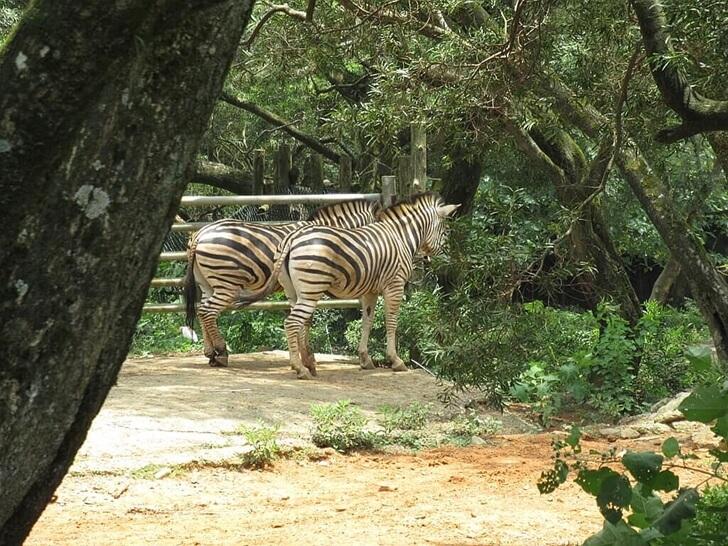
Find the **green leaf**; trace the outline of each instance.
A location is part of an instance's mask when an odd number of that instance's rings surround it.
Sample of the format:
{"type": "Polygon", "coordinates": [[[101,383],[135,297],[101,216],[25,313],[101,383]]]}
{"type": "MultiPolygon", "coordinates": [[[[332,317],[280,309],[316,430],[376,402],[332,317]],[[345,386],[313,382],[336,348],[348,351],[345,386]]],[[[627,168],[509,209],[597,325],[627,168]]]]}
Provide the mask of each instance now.
{"type": "Polygon", "coordinates": [[[663,514],[664,506],[660,498],[656,495],[648,488],[646,488],[639,483],[632,489],[632,497],[630,503],[633,513],[630,517],[630,523],[641,528],[647,527],[655,521],[663,514]],[[633,523],[632,518],[637,522],[643,522],[644,524],[633,523]]]}
{"type": "Polygon", "coordinates": [[[667,458],[672,458],[680,453],[680,446],[678,440],[674,437],[670,437],[664,441],[662,445],[662,451],[663,455],[667,458]]]}
{"type": "Polygon", "coordinates": [[[666,492],[677,490],[679,487],[679,477],[669,470],[663,470],[653,479],[651,481],[649,485],[653,489],[666,492]]]}
{"type": "Polygon", "coordinates": [[[624,476],[617,474],[606,478],[603,482],[597,497],[597,503],[603,516],[611,523],[615,524],[622,519],[622,509],[628,506],[630,502],[632,494],[632,489],[629,480],[624,476]]]}
{"type": "Polygon", "coordinates": [[[572,426],[570,430],[569,434],[565,441],[571,447],[576,449],[580,442],[581,436],[581,432],[578,426],[572,426]]]}
{"type": "Polygon", "coordinates": [[[633,529],[622,520],[615,524],[605,521],[601,531],[584,542],[583,546],[648,546],[648,543],[633,529]]]}
{"type": "Polygon", "coordinates": [[[618,473],[607,467],[603,467],[597,470],[584,469],[579,471],[576,479],[576,483],[581,486],[584,491],[594,496],[598,495],[604,481],[611,476],[619,476],[618,473]]]}
{"type": "Polygon", "coordinates": [[[657,475],[661,469],[663,458],[662,456],[652,452],[627,452],[621,460],[624,465],[638,482],[649,484],[657,475]]]}
{"type": "Polygon", "coordinates": [[[685,355],[694,372],[702,372],[710,370],[712,363],[711,350],[709,346],[705,345],[699,345],[693,346],[687,348],[685,355]]]}
{"type": "Polygon", "coordinates": [[[712,431],[717,435],[721,437],[728,442],[728,415],[725,415],[717,419],[716,426],[712,427],[712,431]]]}
{"type": "Polygon", "coordinates": [[[717,449],[711,449],[709,452],[712,456],[716,458],[719,462],[724,463],[728,462],[728,451],[724,451],[717,449]]]}
{"type": "Polygon", "coordinates": [[[680,404],[678,408],[688,420],[696,421],[706,423],[728,414],[728,393],[723,393],[720,387],[716,385],[705,385],[697,388],[680,404]]]}
{"type": "Polygon", "coordinates": [[[654,527],[665,535],[669,535],[679,531],[684,519],[693,518],[696,512],[695,506],[700,497],[696,489],[686,489],[679,495],[677,499],[667,504],[663,515],[655,522],[654,527]]]}

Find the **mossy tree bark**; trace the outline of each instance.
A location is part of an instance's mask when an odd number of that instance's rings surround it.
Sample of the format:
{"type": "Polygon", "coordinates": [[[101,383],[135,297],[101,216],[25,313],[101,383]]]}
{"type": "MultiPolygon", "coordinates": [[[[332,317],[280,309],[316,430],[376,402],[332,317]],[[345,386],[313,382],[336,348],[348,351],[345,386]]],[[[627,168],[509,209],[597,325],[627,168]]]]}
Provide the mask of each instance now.
{"type": "Polygon", "coordinates": [[[164,236],[174,216],[182,191],[193,169],[193,158],[251,10],[252,1],[157,0],[102,3],[85,0],[71,4],[40,0],[32,4],[0,54],[0,199],[4,229],[0,233],[0,338],[0,527],[0,544],[21,543],[67,471],[125,358],[164,236]]]}

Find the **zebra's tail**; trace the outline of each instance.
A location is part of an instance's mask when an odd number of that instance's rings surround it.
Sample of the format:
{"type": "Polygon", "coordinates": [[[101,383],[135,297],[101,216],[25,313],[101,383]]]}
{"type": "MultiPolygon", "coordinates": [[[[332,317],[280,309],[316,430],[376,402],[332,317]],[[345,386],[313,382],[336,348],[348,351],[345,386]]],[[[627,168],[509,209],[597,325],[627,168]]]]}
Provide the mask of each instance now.
{"type": "Polygon", "coordinates": [[[186,324],[190,329],[194,329],[194,323],[196,315],[195,309],[195,305],[197,298],[197,286],[195,281],[194,272],[195,252],[197,244],[197,237],[193,236],[189,242],[187,251],[188,261],[187,269],[184,281],[184,291],[186,307],[186,324]]]}
{"type": "Polygon", "coordinates": [[[295,235],[299,234],[301,230],[292,232],[286,236],[277,249],[274,264],[270,275],[265,284],[260,289],[247,291],[245,290],[240,291],[233,305],[236,309],[244,307],[261,300],[265,298],[275,291],[279,284],[278,281],[279,275],[283,266],[286,261],[295,235]]]}

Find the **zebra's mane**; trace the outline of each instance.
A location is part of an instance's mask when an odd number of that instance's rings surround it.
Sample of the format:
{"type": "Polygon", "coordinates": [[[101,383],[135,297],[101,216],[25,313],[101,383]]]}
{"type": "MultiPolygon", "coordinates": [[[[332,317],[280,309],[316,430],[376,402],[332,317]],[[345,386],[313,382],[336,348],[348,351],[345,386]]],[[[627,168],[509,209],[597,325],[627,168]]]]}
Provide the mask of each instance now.
{"type": "Polygon", "coordinates": [[[357,200],[326,204],[319,207],[312,211],[306,221],[313,221],[318,219],[322,213],[331,209],[334,209],[346,203],[352,203],[357,204],[359,203],[368,204],[373,216],[376,216],[380,212],[381,208],[377,202],[369,201],[362,199],[355,199],[357,200]]]}
{"type": "Polygon", "coordinates": [[[426,191],[413,194],[409,196],[404,196],[399,198],[389,206],[383,209],[377,214],[377,218],[381,220],[388,211],[393,211],[405,209],[418,204],[423,201],[430,201],[436,205],[442,205],[442,198],[437,193],[430,191],[426,191]]]}

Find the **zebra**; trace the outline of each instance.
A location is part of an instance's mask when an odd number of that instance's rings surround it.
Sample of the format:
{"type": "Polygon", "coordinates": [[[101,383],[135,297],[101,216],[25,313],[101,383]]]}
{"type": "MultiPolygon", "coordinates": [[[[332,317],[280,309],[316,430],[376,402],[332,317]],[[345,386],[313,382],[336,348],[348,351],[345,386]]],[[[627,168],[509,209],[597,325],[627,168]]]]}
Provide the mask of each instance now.
{"type": "MultiPolygon", "coordinates": [[[[318,225],[336,225],[348,230],[374,221],[381,207],[378,203],[364,200],[354,200],[322,206],[312,212],[308,220],[278,225],[264,225],[227,219],[208,224],[191,237],[187,247],[188,266],[185,278],[186,320],[188,326],[192,329],[197,314],[203,334],[204,353],[209,359],[210,366],[227,366],[228,355],[225,341],[218,328],[217,321],[219,314],[225,309],[234,307],[236,295],[243,289],[256,289],[267,284],[273,268],[276,249],[287,235],[307,226],[318,225]],[[197,298],[197,283],[203,292],[200,304],[195,313],[195,302],[197,298]]],[[[277,287],[277,279],[273,278],[271,292],[277,287]]]]}
{"type": "Polygon", "coordinates": [[[272,273],[266,285],[257,290],[241,292],[237,298],[238,305],[243,306],[263,298],[275,289],[279,279],[290,301],[295,302],[285,322],[291,365],[296,371],[298,379],[309,379],[316,374],[316,362],[306,342],[308,325],[319,300],[323,295],[360,299],[362,311],[362,331],[358,351],[361,369],[374,369],[367,347],[377,296],[383,294],[386,318],[387,355],[394,371],[404,371],[408,369],[396,351],[396,334],[397,320],[405,285],[412,272],[414,257],[419,253],[429,256],[441,253],[446,249],[447,227],[445,220],[461,205],[446,205],[436,193],[424,192],[394,204],[378,213],[377,222],[353,229],[319,226],[311,226],[289,234],[279,248],[272,273]]]}

